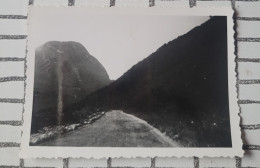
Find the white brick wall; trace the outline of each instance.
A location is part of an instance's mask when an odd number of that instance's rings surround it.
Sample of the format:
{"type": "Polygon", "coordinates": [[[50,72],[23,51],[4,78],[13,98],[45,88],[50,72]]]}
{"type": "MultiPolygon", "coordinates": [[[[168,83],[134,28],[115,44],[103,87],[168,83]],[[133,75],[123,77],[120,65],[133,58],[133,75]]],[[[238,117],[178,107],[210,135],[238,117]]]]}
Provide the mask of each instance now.
{"type": "MultiPolygon", "coordinates": [[[[22,117],[23,104],[19,103],[0,102],[0,167],[5,166],[38,167],[106,167],[111,165],[113,167],[149,167],[153,166],[160,167],[239,167],[260,167],[260,150],[248,150],[243,158],[210,158],[206,157],[199,159],[199,165],[194,165],[194,158],[155,158],[155,165],[151,163],[151,158],[123,159],[111,159],[111,164],[107,162],[107,157],[99,160],[78,158],[79,159],[68,159],[68,165],[65,159],[30,159],[20,160],[18,155],[21,132],[21,126],[17,125],[17,121],[21,121],[22,117]]],[[[242,18],[237,21],[237,32],[239,38],[260,38],[260,1],[236,1],[234,5],[238,16],[242,18]],[[250,21],[243,19],[244,17],[248,17],[250,21]]],[[[260,80],[260,42],[238,42],[238,58],[243,58],[256,59],[256,62],[246,62],[242,60],[238,64],[239,80],[246,80],[251,79],[260,80]]],[[[26,39],[21,39],[17,40],[11,39],[0,39],[0,58],[24,58],[26,49],[26,39]]],[[[26,19],[4,19],[0,17],[0,35],[26,35],[26,19]]],[[[24,93],[24,81],[10,81],[8,82],[0,82],[0,99],[23,99],[24,93]]],[[[0,0],[0,15],[19,15],[26,16],[29,0],[0,0]]],[[[260,124],[260,103],[254,104],[241,104],[241,115],[242,119],[241,124],[246,125],[253,125],[260,124]]],[[[24,77],[24,60],[18,61],[0,61],[0,79],[11,76],[24,77]]],[[[240,84],[239,89],[239,99],[246,100],[260,101],[260,83],[253,84],[240,84]]],[[[243,130],[244,144],[249,145],[260,145],[260,129],[248,130],[243,130]]],[[[184,0],[175,1],[167,0],[155,0],[155,6],[168,7],[189,7],[189,0],[184,0]]],[[[97,6],[106,7],[110,6],[110,0],[75,0],[75,6],[97,6]]],[[[149,6],[149,0],[126,0],[116,0],[114,5],[119,7],[124,6],[149,6]]],[[[34,5],[53,6],[68,6],[68,0],[34,0],[34,5]]],[[[232,5],[231,1],[197,1],[196,4],[199,7],[206,7],[227,6],[232,5]]]]}

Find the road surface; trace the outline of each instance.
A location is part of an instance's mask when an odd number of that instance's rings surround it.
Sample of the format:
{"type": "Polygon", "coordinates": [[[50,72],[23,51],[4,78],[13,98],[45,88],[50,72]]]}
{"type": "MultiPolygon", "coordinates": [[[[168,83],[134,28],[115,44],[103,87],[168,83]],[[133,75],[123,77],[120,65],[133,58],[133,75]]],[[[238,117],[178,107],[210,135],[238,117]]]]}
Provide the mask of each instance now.
{"type": "Polygon", "coordinates": [[[114,110],[109,112],[108,112],[98,120],[91,124],[82,127],[78,129],[64,134],[49,141],[39,144],[41,146],[69,146],[102,147],[174,147],[178,146],[178,144],[155,128],[150,125],[146,122],[132,115],[123,112],[118,110],[114,110]]]}

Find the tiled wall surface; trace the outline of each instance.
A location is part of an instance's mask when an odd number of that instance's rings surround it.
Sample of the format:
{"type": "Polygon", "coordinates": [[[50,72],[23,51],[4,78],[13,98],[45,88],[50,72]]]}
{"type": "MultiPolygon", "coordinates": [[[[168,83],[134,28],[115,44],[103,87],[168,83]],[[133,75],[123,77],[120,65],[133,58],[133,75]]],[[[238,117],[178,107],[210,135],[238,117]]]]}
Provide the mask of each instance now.
{"type": "Polygon", "coordinates": [[[197,167],[232,167],[236,168],[245,167],[260,167],[260,1],[256,0],[226,0],[216,1],[176,0],[0,0],[0,167],[197,167]],[[160,158],[147,158],[125,159],[104,158],[99,160],[91,159],[73,159],[69,158],[53,159],[19,159],[18,155],[19,151],[21,132],[23,106],[24,100],[24,92],[26,78],[25,74],[26,68],[26,43],[27,33],[26,29],[27,9],[28,5],[55,6],[92,6],[111,7],[115,6],[120,7],[130,6],[139,7],[151,7],[155,6],[166,7],[182,7],[187,8],[196,6],[199,7],[209,7],[230,6],[234,8],[237,15],[236,19],[237,27],[237,53],[239,102],[241,109],[241,126],[243,137],[243,148],[246,152],[244,157],[224,158],[160,158]]]}

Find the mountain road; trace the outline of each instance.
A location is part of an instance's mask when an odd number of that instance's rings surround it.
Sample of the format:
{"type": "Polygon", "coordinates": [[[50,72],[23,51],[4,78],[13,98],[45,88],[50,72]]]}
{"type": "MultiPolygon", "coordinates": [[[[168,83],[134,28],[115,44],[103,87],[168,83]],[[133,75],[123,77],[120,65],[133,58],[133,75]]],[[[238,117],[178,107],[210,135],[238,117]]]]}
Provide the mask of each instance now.
{"type": "Polygon", "coordinates": [[[106,112],[105,115],[93,123],[84,126],[74,131],[68,132],[55,138],[43,143],[39,144],[39,146],[69,146],[92,147],[175,147],[179,146],[178,144],[155,128],[150,125],[146,122],[132,115],[124,113],[123,111],[117,110],[111,110],[113,111],[106,112]]]}

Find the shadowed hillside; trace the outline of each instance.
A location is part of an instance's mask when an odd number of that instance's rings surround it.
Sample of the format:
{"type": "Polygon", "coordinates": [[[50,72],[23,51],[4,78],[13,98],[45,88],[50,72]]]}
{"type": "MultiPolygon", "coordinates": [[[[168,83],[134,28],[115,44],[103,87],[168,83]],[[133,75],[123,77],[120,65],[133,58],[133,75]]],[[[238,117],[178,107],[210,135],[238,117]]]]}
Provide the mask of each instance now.
{"type": "Polygon", "coordinates": [[[45,126],[56,125],[60,125],[71,121],[71,113],[64,112],[65,109],[84,98],[90,93],[105,86],[110,83],[110,81],[107,72],[97,59],[90,55],[86,49],[81,44],[74,42],[62,42],[52,41],[44,44],[36,49],[35,58],[35,68],[34,91],[34,97],[32,119],[32,132],[35,132],[45,126]]]}
{"type": "Polygon", "coordinates": [[[226,17],[214,17],[205,23],[195,28],[186,34],[162,46],[148,57],[135,65],[118,79],[109,85],[91,94],[85,99],[67,111],[73,111],[73,116],[77,118],[89,111],[119,109],[132,114],[147,121],[152,125],[168,135],[173,139],[183,144],[183,146],[206,146],[224,147],[231,146],[229,115],[228,96],[227,55],[227,30],[226,17]]]}

